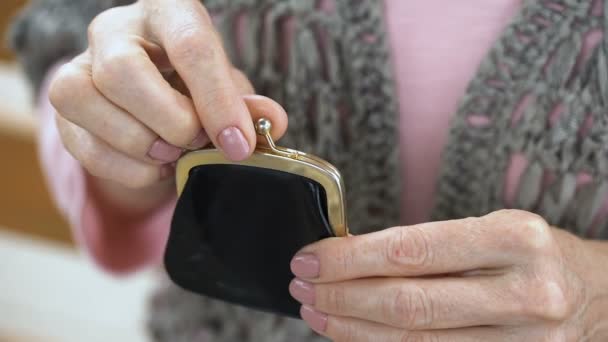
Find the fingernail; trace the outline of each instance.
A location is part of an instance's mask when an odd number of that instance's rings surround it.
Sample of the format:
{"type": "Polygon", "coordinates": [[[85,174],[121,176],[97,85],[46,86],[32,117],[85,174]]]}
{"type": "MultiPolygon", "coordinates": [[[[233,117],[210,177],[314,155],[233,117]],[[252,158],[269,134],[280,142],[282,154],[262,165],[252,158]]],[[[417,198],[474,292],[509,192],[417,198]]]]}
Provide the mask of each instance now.
{"type": "Polygon", "coordinates": [[[176,161],[180,157],[183,152],[181,148],[171,145],[163,140],[159,139],[154,142],[149,151],[148,154],[149,157],[155,160],[163,162],[168,163],[176,161]]]}
{"type": "Polygon", "coordinates": [[[194,150],[199,149],[209,144],[210,140],[207,134],[204,130],[201,130],[201,131],[188,147],[189,149],[194,150]]]}
{"type": "Polygon", "coordinates": [[[290,293],[294,299],[298,301],[303,304],[314,305],[315,300],[314,285],[303,281],[299,279],[294,279],[290,284],[289,289],[290,293]]]}
{"type": "Polygon", "coordinates": [[[242,133],[238,128],[234,127],[230,127],[221,132],[218,138],[221,149],[226,153],[227,157],[233,161],[241,161],[247,158],[249,155],[250,146],[242,133]]]}
{"type": "Polygon", "coordinates": [[[291,269],[295,276],[300,278],[311,279],[317,278],[320,274],[320,264],[319,260],[315,255],[311,254],[301,254],[294,257],[291,262],[291,269]]]}
{"type": "Polygon", "coordinates": [[[160,176],[161,180],[163,180],[174,176],[175,174],[175,167],[171,164],[168,164],[161,166],[160,172],[160,176]]]}
{"type": "Polygon", "coordinates": [[[300,310],[300,314],[303,320],[306,321],[309,326],[315,331],[322,334],[326,331],[327,326],[328,316],[325,314],[315,311],[312,307],[304,305],[300,310]]]}

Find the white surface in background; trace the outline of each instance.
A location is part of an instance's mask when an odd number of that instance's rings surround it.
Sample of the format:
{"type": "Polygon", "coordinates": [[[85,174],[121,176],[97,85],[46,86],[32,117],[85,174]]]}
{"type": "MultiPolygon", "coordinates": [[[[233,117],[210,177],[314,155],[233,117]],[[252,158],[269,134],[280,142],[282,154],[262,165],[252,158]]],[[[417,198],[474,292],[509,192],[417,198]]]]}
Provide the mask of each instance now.
{"type": "Polygon", "coordinates": [[[1,98],[0,104],[3,108],[10,109],[11,112],[26,114],[31,114],[32,104],[32,92],[28,82],[20,66],[16,63],[12,63],[0,62],[0,100],[1,98]]]}
{"type": "Polygon", "coordinates": [[[84,256],[77,254],[72,250],[25,238],[0,229],[0,341],[3,334],[11,336],[34,336],[43,337],[45,341],[75,342],[116,341],[138,342],[147,340],[144,331],[146,302],[155,282],[151,272],[124,279],[115,279],[98,271],[84,256]]]}
{"type": "Polygon", "coordinates": [[[35,128],[36,123],[33,109],[32,92],[22,70],[17,64],[0,62],[0,128],[5,130],[9,129],[17,133],[27,134],[32,135],[35,128]]]}

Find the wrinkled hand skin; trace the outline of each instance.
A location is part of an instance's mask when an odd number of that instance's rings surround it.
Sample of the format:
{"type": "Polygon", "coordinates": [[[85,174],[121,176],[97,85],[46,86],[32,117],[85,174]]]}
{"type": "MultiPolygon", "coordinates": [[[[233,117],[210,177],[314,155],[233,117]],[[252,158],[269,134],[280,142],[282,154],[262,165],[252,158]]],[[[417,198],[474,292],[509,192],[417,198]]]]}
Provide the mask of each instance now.
{"type": "MultiPolygon", "coordinates": [[[[273,122],[273,139],[279,139],[287,128],[287,116],[283,108],[271,99],[255,95],[252,85],[243,73],[235,68],[229,60],[209,14],[199,0],[166,1],[162,0],[141,0],[128,5],[110,8],[96,16],[88,26],[88,43],[86,50],[65,64],[54,73],[47,95],[56,111],[56,123],[63,144],[88,173],[91,186],[101,206],[110,217],[116,212],[135,217],[143,216],[163,203],[175,190],[173,182],[176,161],[186,152],[199,149],[211,144],[221,150],[226,158],[235,161],[247,159],[253,152],[258,140],[253,124],[258,118],[264,116],[273,122]]],[[[25,40],[25,33],[16,32],[13,41],[25,40]]]]}
{"type": "Polygon", "coordinates": [[[608,336],[608,248],[605,242],[585,241],[560,229],[549,226],[542,217],[524,211],[501,210],[482,217],[393,228],[366,235],[325,240],[304,248],[292,260],[292,270],[297,277],[290,286],[291,295],[303,304],[301,314],[313,330],[335,341],[432,341],[606,341],[608,336]]]}

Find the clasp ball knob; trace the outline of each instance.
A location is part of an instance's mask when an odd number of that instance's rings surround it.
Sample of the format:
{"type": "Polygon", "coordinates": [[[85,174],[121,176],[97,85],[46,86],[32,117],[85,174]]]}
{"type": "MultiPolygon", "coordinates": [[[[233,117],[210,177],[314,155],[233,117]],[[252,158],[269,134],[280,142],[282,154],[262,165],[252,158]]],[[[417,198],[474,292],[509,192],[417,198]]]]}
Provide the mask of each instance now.
{"type": "Polygon", "coordinates": [[[264,136],[271,133],[270,132],[272,127],[272,125],[271,121],[265,118],[259,118],[256,124],[256,126],[255,124],[257,133],[264,136]]]}

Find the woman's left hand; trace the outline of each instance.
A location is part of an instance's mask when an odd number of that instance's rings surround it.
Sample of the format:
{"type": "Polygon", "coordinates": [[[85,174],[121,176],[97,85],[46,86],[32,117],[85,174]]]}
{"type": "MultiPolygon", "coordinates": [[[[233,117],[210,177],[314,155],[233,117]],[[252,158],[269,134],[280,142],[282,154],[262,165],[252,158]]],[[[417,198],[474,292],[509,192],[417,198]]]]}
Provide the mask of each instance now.
{"type": "Polygon", "coordinates": [[[592,304],[599,298],[606,298],[606,260],[593,256],[585,242],[561,230],[552,228],[539,216],[524,211],[504,210],[482,217],[393,228],[362,236],[328,239],[304,248],[292,261],[292,270],[297,277],[290,286],[291,295],[303,304],[301,315],[315,331],[336,341],[434,341],[575,341],[592,339],[600,320],[608,321],[592,304]],[[599,281],[597,272],[605,279],[599,281]]]}

